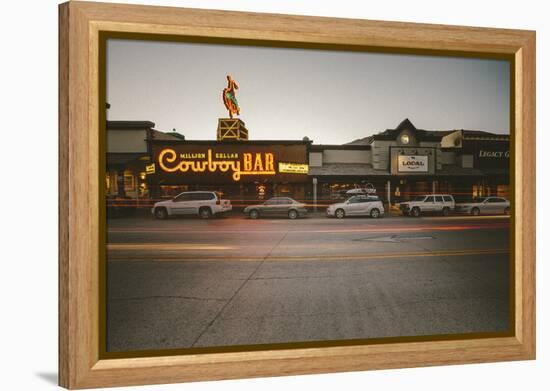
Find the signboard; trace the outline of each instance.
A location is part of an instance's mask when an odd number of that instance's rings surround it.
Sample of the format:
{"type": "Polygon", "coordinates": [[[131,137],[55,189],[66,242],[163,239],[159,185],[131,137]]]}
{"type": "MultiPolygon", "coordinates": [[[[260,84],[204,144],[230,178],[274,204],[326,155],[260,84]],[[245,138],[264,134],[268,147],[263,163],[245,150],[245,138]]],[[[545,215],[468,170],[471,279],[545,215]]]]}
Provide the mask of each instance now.
{"type": "Polygon", "coordinates": [[[510,161],[510,152],[507,145],[499,144],[495,143],[494,145],[484,145],[478,150],[474,152],[474,167],[484,169],[484,168],[489,169],[504,169],[509,167],[510,161]]]}
{"type": "Polygon", "coordinates": [[[146,174],[154,174],[155,172],[155,163],[152,163],[145,166],[146,171],[146,174]]]}
{"type": "Polygon", "coordinates": [[[214,142],[210,143],[190,143],[161,143],[153,146],[153,155],[155,166],[155,180],[167,184],[194,184],[251,183],[269,181],[294,182],[300,182],[304,180],[304,176],[295,174],[308,173],[306,144],[297,144],[283,145],[275,144],[214,142]]]}
{"type": "Polygon", "coordinates": [[[428,172],[428,156],[410,155],[399,155],[397,163],[398,163],[398,172],[428,172]]]}
{"type": "Polygon", "coordinates": [[[309,168],[308,164],[291,163],[279,162],[279,171],[280,173],[301,174],[308,174],[308,168],[309,168]]]}
{"type": "Polygon", "coordinates": [[[187,172],[200,173],[208,172],[213,173],[219,172],[221,173],[230,172],[234,181],[239,181],[242,175],[275,175],[274,162],[274,157],[273,153],[251,153],[247,152],[242,154],[234,153],[218,153],[209,148],[206,153],[182,153],[178,156],[174,149],[166,148],[160,152],[158,159],[159,168],[168,173],[178,172],[185,173],[187,172]]]}
{"type": "Polygon", "coordinates": [[[466,154],[472,155],[474,160],[474,167],[482,169],[486,168],[489,169],[508,169],[510,162],[510,149],[508,140],[463,140],[463,153],[466,154]]]}
{"type": "Polygon", "coordinates": [[[484,150],[479,150],[478,158],[499,159],[508,159],[510,154],[508,150],[504,151],[484,150]]]}
{"type": "Polygon", "coordinates": [[[436,159],[437,149],[434,147],[420,147],[390,146],[390,171],[391,175],[410,176],[416,176],[435,175],[436,165],[436,159]]]}

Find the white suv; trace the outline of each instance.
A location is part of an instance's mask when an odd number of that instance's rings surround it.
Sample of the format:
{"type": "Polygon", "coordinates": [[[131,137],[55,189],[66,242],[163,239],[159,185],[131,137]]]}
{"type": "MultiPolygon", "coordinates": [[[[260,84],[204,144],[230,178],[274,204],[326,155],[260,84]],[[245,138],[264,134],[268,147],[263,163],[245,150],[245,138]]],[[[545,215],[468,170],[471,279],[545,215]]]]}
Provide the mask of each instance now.
{"type": "Polygon", "coordinates": [[[230,200],[223,200],[218,193],[210,191],[194,191],[190,192],[182,192],[172,199],[155,203],[152,209],[153,215],[158,219],[164,219],[170,216],[177,215],[194,215],[202,218],[207,219],[215,215],[229,213],[232,209],[230,200]]]}
{"type": "Polygon", "coordinates": [[[411,201],[400,203],[400,209],[403,215],[417,217],[425,213],[438,213],[447,216],[455,209],[455,201],[452,195],[442,194],[436,194],[434,195],[425,195],[417,196],[411,201]]]}
{"type": "Polygon", "coordinates": [[[326,210],[326,217],[335,217],[340,219],[346,216],[369,216],[373,218],[377,218],[384,215],[384,207],[379,197],[375,196],[357,195],[351,197],[343,203],[338,203],[330,205],[326,210]]]}

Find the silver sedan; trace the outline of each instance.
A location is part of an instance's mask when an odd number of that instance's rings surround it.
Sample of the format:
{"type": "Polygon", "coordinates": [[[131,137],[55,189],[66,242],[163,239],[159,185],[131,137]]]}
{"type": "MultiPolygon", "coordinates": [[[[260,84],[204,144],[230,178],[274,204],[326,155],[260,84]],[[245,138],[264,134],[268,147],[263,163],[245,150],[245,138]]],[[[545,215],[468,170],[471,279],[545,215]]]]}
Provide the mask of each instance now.
{"type": "Polygon", "coordinates": [[[266,217],[285,216],[291,219],[295,219],[299,217],[304,217],[307,213],[306,205],[288,197],[274,197],[261,204],[247,206],[243,211],[249,218],[254,219],[262,217],[266,217]]]}
{"type": "Polygon", "coordinates": [[[470,214],[476,216],[482,214],[506,214],[506,215],[510,213],[510,202],[504,198],[498,197],[481,197],[470,203],[465,203],[457,204],[455,210],[457,213],[470,214]]]}

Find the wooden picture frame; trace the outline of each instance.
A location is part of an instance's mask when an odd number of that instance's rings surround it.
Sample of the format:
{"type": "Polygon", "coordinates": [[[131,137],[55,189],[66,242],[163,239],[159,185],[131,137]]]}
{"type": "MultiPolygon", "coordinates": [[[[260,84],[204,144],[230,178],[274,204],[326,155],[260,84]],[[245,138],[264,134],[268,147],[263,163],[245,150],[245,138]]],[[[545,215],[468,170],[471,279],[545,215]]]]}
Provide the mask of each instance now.
{"type": "Polygon", "coordinates": [[[59,385],[70,389],[302,374],[534,359],[535,352],[535,32],[529,31],[265,14],[81,2],[71,2],[59,5],[59,341],[59,385]],[[99,345],[101,311],[100,276],[104,271],[99,261],[102,241],[100,237],[102,202],[99,196],[103,159],[101,155],[100,121],[104,121],[100,108],[98,74],[100,35],[103,31],[158,35],[166,37],[190,36],[199,39],[222,39],[243,42],[250,40],[285,46],[343,47],[351,49],[426,54],[443,52],[457,56],[480,56],[505,55],[513,60],[513,100],[515,109],[511,116],[515,132],[512,140],[515,199],[513,239],[514,243],[513,300],[515,304],[515,328],[513,336],[467,339],[437,340],[322,347],[126,358],[101,358],[99,345]]]}

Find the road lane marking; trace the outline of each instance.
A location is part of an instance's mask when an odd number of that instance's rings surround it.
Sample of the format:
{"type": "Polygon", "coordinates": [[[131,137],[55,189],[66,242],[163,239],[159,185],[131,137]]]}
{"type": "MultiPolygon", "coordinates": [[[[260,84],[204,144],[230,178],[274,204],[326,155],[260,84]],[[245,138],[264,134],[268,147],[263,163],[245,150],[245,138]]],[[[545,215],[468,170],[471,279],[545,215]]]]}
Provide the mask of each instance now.
{"type": "Polygon", "coordinates": [[[296,256],[283,256],[271,255],[267,257],[263,256],[248,257],[244,256],[208,256],[202,255],[186,256],[167,254],[152,254],[146,258],[142,255],[135,257],[130,255],[116,254],[109,254],[106,260],[111,261],[123,260],[128,261],[161,261],[165,260],[170,261],[251,261],[273,260],[275,261],[312,260],[369,260],[397,258],[432,257],[461,256],[477,255],[504,254],[510,253],[508,248],[501,248],[499,249],[479,249],[444,251],[422,252],[395,252],[356,254],[337,254],[333,255],[327,254],[296,256]]]}
{"type": "Polygon", "coordinates": [[[387,236],[381,236],[362,238],[352,239],[353,241],[360,242],[374,242],[395,243],[402,243],[410,241],[419,240],[432,240],[436,239],[432,236],[414,236],[392,235],[387,236]]]}
{"type": "Polygon", "coordinates": [[[448,220],[505,220],[510,219],[510,215],[496,215],[480,216],[464,215],[459,216],[427,216],[421,217],[421,220],[435,221],[448,220]]]}
{"type": "Polygon", "coordinates": [[[108,250],[117,250],[121,251],[126,250],[165,250],[169,251],[186,250],[232,250],[236,248],[232,246],[209,245],[207,244],[195,244],[173,243],[110,243],[106,245],[108,250]]]}

